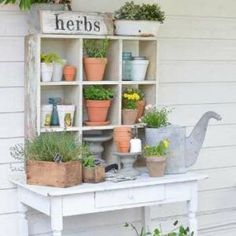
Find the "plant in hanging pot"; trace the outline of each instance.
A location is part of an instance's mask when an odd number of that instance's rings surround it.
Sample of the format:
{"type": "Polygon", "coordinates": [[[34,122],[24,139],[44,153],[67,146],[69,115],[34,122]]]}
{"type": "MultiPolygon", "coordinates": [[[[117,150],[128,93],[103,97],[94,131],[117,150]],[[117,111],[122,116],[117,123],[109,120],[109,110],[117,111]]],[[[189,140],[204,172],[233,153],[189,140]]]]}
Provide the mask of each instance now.
{"type": "Polygon", "coordinates": [[[11,155],[18,160],[25,158],[26,162],[26,167],[27,183],[35,185],[42,185],[58,187],[67,187],[80,184],[82,181],[82,166],[81,162],[83,150],[83,146],[79,143],[72,133],[46,133],[36,137],[34,139],[26,141],[24,146],[19,144],[11,148],[11,155]]]}
{"type": "Polygon", "coordinates": [[[166,139],[165,139],[155,146],[151,146],[147,145],[144,147],[144,156],[146,159],[146,163],[149,173],[150,176],[153,177],[158,177],[163,176],[165,171],[166,165],[166,158],[165,156],[167,151],[169,147],[169,141],[166,139]]]}
{"type": "Polygon", "coordinates": [[[88,120],[88,121],[84,122],[88,125],[106,125],[110,123],[107,119],[109,109],[111,105],[111,103],[113,96],[113,92],[112,90],[108,88],[104,88],[103,86],[97,85],[91,85],[93,86],[89,86],[85,87],[84,92],[85,105],[87,110],[88,120]]]}
{"type": "Polygon", "coordinates": [[[135,124],[137,117],[138,113],[137,106],[139,99],[140,101],[140,96],[135,90],[131,89],[127,89],[123,92],[122,97],[122,120],[124,125],[131,125],[135,124]]]}
{"type": "Polygon", "coordinates": [[[86,77],[86,80],[91,81],[99,81],[103,80],[104,75],[107,63],[107,55],[109,43],[108,39],[88,39],[84,40],[84,46],[85,56],[83,60],[85,73],[86,77]]]}
{"type": "Polygon", "coordinates": [[[140,5],[136,4],[132,1],[130,2],[126,2],[120,9],[115,12],[115,22],[114,20],[115,28],[115,34],[120,35],[146,36],[157,36],[160,24],[164,22],[165,18],[165,14],[160,8],[159,4],[144,4],[140,5]]]}

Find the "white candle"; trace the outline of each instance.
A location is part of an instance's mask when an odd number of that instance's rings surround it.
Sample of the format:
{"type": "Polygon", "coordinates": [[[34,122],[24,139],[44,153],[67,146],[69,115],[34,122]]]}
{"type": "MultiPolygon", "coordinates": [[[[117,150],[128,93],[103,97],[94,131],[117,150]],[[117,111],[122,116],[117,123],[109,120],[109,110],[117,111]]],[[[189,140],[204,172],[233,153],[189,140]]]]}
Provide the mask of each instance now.
{"type": "Polygon", "coordinates": [[[135,139],[131,139],[130,142],[130,152],[133,153],[140,152],[142,151],[142,147],[141,140],[136,138],[135,139]]]}

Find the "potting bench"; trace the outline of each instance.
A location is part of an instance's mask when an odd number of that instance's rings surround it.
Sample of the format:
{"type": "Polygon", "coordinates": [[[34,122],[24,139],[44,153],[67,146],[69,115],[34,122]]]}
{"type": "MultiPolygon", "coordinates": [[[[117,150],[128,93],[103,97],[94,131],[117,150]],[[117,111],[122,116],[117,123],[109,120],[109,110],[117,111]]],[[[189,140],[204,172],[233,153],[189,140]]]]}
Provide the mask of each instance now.
{"type": "Polygon", "coordinates": [[[169,175],[159,178],[153,178],[146,176],[141,176],[136,179],[137,180],[117,183],[107,182],[96,184],[85,184],[69,188],[56,188],[41,186],[26,185],[24,177],[11,178],[11,181],[17,186],[18,192],[18,202],[20,218],[20,236],[28,236],[28,224],[26,216],[28,206],[51,217],[51,228],[53,236],[61,236],[63,229],[63,217],[70,216],[110,211],[131,208],[142,207],[143,211],[143,223],[147,228],[151,222],[151,216],[150,212],[151,206],[177,202],[186,202],[188,207],[188,219],[190,228],[195,232],[194,236],[197,236],[197,222],[196,215],[198,199],[198,181],[207,178],[207,176],[193,173],[185,173],[187,174],[169,175]]]}

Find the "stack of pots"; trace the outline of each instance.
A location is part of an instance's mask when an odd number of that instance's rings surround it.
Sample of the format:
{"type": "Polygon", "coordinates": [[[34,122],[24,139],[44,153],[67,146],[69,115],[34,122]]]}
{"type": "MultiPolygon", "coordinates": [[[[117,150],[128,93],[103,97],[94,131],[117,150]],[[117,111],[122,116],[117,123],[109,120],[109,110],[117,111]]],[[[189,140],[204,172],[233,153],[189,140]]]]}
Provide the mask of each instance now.
{"type": "Polygon", "coordinates": [[[130,127],[127,127],[122,126],[114,128],[113,138],[116,145],[117,151],[120,152],[124,153],[128,153],[130,149],[130,141],[132,137],[132,131],[130,127]]]}

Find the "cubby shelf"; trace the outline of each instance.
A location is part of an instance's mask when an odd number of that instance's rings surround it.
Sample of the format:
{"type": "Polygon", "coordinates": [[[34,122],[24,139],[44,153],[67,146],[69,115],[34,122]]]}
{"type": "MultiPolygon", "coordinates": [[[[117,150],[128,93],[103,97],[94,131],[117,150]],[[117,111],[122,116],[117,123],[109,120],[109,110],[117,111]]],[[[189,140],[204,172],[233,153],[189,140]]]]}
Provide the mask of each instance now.
{"type": "MultiPolygon", "coordinates": [[[[122,125],[122,91],[126,88],[131,87],[140,89],[144,92],[146,104],[156,104],[157,100],[158,70],[157,71],[158,40],[154,37],[136,37],[114,36],[75,35],[60,35],[40,34],[26,35],[26,58],[25,62],[26,74],[25,99],[26,103],[25,122],[25,132],[27,137],[30,138],[41,133],[50,132],[54,132],[71,131],[81,137],[89,132],[98,132],[111,133],[115,127],[122,125]],[[87,113],[84,105],[83,92],[84,87],[92,85],[102,85],[113,90],[115,95],[112,101],[112,105],[110,109],[108,119],[111,124],[104,126],[87,126],[83,124],[87,119],[87,113]],[[85,39],[104,39],[109,38],[108,62],[103,81],[87,81],[83,68],[83,44],[85,39]],[[40,82],[40,52],[54,52],[58,54],[69,63],[77,67],[77,71],[75,81],[45,82],[40,82]],[[61,97],[64,104],[74,104],[76,108],[74,119],[74,127],[69,128],[51,127],[42,128],[40,118],[42,104],[47,104],[50,97],[61,97]],[[146,56],[150,61],[145,81],[122,81],[122,52],[131,52],[133,56],[146,56]]],[[[105,146],[105,155],[110,157],[112,152],[112,141],[105,146]]],[[[142,128],[144,126],[137,124],[138,128],[142,128]]]]}

